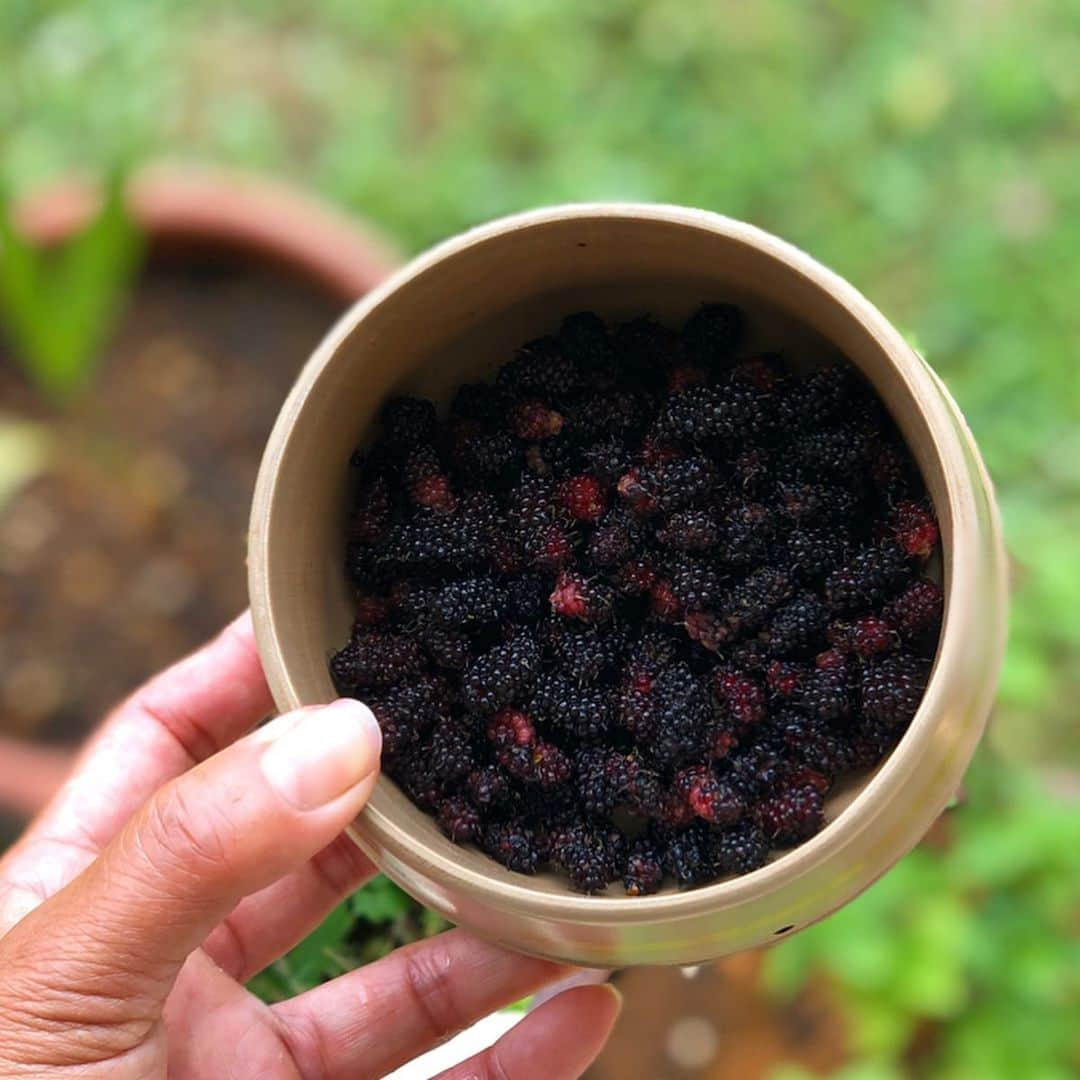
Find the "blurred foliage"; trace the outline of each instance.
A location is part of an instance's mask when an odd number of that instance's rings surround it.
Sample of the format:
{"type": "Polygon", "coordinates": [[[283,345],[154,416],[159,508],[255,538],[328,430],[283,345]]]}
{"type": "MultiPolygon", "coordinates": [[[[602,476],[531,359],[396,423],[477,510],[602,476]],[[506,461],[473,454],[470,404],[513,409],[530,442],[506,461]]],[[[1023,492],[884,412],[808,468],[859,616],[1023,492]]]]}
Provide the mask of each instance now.
{"type": "Polygon", "coordinates": [[[1013,631],[995,737],[1010,753],[1038,760],[1080,751],[1071,691],[1080,681],[1080,390],[1072,355],[1080,331],[1080,0],[755,0],[412,0],[249,0],[172,3],[168,0],[9,0],[0,7],[0,142],[6,179],[22,190],[65,173],[109,169],[115,162],[167,155],[269,170],[311,185],[383,226],[413,250],[475,222],[521,207],[570,199],[639,198],[699,205],[751,220],[796,242],[852,280],[919,342],[958,397],[999,485],[1015,570],[1013,631]]]}
{"type": "Polygon", "coordinates": [[[434,913],[420,906],[388,879],[380,875],[360,891],[338,906],[317,929],[287,954],[249,982],[249,988],[267,1001],[279,1001],[361,965],[381,958],[399,946],[439,933],[450,925],[434,913]]]}
{"type": "MultiPolygon", "coordinates": [[[[794,993],[812,973],[826,974],[843,1004],[858,1064],[844,1080],[929,1076],[939,1080],[1067,1080],[1080,1070],[1080,1048],[1074,1023],[1080,990],[1080,809],[1056,804],[1032,778],[984,755],[970,775],[969,802],[949,815],[944,827],[952,834],[946,855],[924,844],[851,905],[766,954],[765,981],[781,994],[794,993]]],[[[775,1080],[794,1080],[798,1074],[787,1070],[775,1080]]]]}
{"type": "MultiPolygon", "coordinates": [[[[956,843],[947,856],[921,848],[848,909],[769,954],[775,986],[788,990],[815,969],[827,971],[847,1004],[860,1059],[845,1080],[887,1080],[911,1074],[900,1048],[942,1018],[922,1070],[938,1078],[1063,1077],[1069,1074],[1066,994],[1076,991],[1076,813],[1041,794],[1019,762],[1076,763],[1080,745],[1074,699],[1080,676],[1080,385],[1075,372],[1080,320],[1080,0],[567,0],[235,0],[94,0],[8,0],[0,6],[1,172],[19,192],[64,174],[107,171],[117,162],[167,156],[264,169],[313,187],[387,229],[412,249],[502,212],[564,200],[631,198],[694,204],[750,220],[795,241],[855,283],[928,355],[961,403],[998,484],[1014,566],[1013,631],[992,738],[1010,770],[984,760],[972,778],[970,803],[952,817],[956,843]]],[[[428,930],[417,907],[382,880],[339,910],[323,928],[259,980],[259,992],[278,997],[428,930]]]]}
{"type": "Polygon", "coordinates": [[[69,238],[59,249],[42,250],[26,241],[10,219],[10,200],[0,198],[0,321],[14,346],[13,352],[36,387],[55,402],[64,402],[90,383],[106,337],[122,307],[140,263],[141,237],[124,206],[122,178],[116,175],[106,188],[101,208],[82,231],[69,238]]]}

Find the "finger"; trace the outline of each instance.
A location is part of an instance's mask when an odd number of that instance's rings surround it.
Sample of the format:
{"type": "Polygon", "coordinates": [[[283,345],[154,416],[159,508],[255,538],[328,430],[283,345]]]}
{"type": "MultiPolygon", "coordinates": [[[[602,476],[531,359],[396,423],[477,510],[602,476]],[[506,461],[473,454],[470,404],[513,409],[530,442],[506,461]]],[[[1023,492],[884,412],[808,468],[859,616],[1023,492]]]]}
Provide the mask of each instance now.
{"type": "Polygon", "coordinates": [[[349,837],[341,835],[300,869],[244,900],[208,937],[202,947],[220,967],[236,980],[244,982],[290,949],[320,924],[341,901],[359,888],[376,873],[376,868],[349,837]]]}
{"type": "Polygon", "coordinates": [[[273,1007],[282,1024],[282,1031],[302,1075],[353,1078],[381,1076],[494,1011],[569,973],[570,969],[547,961],[516,955],[455,930],[399,950],[383,959],[273,1007]]]}
{"type": "Polygon", "coordinates": [[[550,1080],[578,1080],[601,1052],[617,1020],[622,999],[614,987],[604,984],[567,990],[531,1013],[486,1050],[440,1075],[439,1080],[525,1080],[541,1074],[550,1080]]]}
{"type": "Polygon", "coordinates": [[[302,865],[340,833],[367,800],[377,778],[381,736],[371,711],[357,701],[341,700],[330,705],[286,714],[156,792],[81,876],[14,928],[5,943],[26,961],[13,967],[21,973],[21,994],[33,996],[36,986],[63,986],[68,994],[92,985],[95,1000],[109,994],[130,995],[148,1008],[162,1003],[182,962],[245,895],[258,891],[302,865]]]}
{"type": "Polygon", "coordinates": [[[249,614],[235,620],[212,642],[146,684],[110,716],[77,759],[73,773],[43,813],[0,863],[0,935],[41,901],[64,886],[83,870],[149,795],[167,781],[238,738],[271,711],[272,703],[260,665],[249,614]]]}

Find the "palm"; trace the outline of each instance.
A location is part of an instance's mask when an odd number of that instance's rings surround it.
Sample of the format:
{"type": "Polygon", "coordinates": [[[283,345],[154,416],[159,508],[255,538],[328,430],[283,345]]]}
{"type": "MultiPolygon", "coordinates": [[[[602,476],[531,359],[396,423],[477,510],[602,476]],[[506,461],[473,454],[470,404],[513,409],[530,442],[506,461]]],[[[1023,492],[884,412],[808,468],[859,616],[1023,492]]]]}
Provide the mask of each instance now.
{"type": "MultiPolygon", "coordinates": [[[[555,964],[511,955],[456,930],[395,953],[381,961],[271,1007],[244,990],[244,982],[293,946],[375,871],[350,840],[341,836],[299,869],[242,900],[186,961],[164,1003],[143,1000],[124,986],[119,1023],[115,1000],[101,1017],[91,995],[68,1048],[62,1036],[48,1042],[52,1065],[80,1065],[85,1076],[255,1077],[380,1076],[501,1005],[569,973],[555,964]],[[87,1058],[86,1046],[96,1025],[101,1028],[99,1050],[87,1058]]],[[[229,628],[218,640],[143,688],[104,724],[55,800],[0,863],[0,940],[28,913],[80,876],[152,792],[253,729],[272,707],[246,618],[229,628]]],[[[579,995],[576,1005],[556,998],[470,1069],[469,1076],[517,1072],[509,1055],[532,1061],[539,1039],[569,1055],[562,1070],[549,1058],[549,1075],[576,1075],[602,1042],[614,1014],[609,1003],[579,995]]]]}

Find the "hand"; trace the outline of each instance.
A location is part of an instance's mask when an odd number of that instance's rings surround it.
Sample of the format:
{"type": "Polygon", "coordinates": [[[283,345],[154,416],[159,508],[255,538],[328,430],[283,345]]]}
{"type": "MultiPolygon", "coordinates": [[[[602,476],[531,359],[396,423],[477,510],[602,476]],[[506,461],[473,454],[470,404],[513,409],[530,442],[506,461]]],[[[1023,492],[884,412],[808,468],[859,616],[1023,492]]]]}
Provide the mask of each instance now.
{"type": "MultiPolygon", "coordinates": [[[[378,728],[366,706],[347,700],[282,716],[251,732],[272,707],[246,616],[208,646],[149,683],[112,715],[82,754],[69,781],[0,864],[0,1075],[14,1078],[77,1075],[81,1078],[253,1078],[378,1077],[502,1005],[572,973],[566,967],[510,954],[455,929],[270,1008],[245,991],[242,983],[296,943],[375,870],[341,831],[366,802],[376,781],[381,741],[378,728]]],[[[446,1074],[452,1078],[578,1077],[598,1053],[617,1017],[617,996],[605,986],[569,989],[535,1011],[488,1050],[446,1074]]]]}

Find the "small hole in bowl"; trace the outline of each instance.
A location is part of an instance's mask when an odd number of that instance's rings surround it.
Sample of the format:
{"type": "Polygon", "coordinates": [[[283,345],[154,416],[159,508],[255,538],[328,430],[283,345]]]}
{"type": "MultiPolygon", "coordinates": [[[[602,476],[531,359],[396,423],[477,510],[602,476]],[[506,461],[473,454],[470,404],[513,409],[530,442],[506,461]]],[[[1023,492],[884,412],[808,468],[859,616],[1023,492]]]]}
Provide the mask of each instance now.
{"type": "Polygon", "coordinates": [[[794,924],[788,924],[774,931],[774,936],[782,935],[787,933],[794,929],[794,924]]]}
{"type": "Polygon", "coordinates": [[[588,247],[587,246],[587,242],[577,242],[577,247],[582,248],[588,247]]]}

